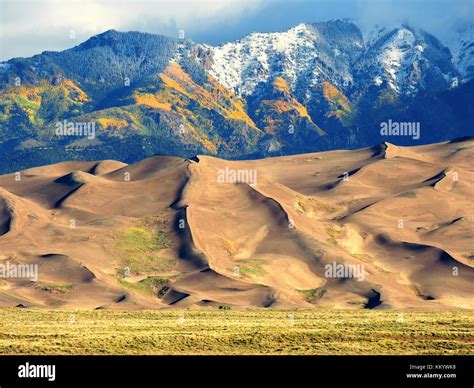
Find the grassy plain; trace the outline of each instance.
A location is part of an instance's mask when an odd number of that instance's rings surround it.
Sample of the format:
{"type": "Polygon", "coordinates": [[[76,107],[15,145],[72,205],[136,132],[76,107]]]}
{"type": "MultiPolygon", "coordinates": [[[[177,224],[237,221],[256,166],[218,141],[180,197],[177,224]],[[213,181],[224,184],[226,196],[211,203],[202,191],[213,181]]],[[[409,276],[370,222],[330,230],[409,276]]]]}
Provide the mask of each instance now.
{"type": "Polygon", "coordinates": [[[445,311],[381,310],[377,311],[359,310],[243,310],[185,310],[149,311],[76,310],[0,309],[0,354],[181,354],[185,355],[230,354],[316,354],[320,355],[343,354],[474,354],[474,311],[445,311]]]}

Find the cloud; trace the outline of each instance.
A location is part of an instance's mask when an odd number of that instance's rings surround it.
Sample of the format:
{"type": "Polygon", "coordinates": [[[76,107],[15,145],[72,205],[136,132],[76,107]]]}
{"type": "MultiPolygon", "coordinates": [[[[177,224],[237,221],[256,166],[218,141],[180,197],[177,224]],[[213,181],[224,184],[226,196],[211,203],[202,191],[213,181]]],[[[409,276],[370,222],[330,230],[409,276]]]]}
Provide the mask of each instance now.
{"type": "Polygon", "coordinates": [[[182,28],[188,37],[224,22],[233,23],[248,12],[256,12],[266,2],[262,0],[179,0],[175,1],[165,0],[142,0],[136,1],[112,0],[2,0],[0,18],[1,25],[0,36],[1,60],[20,55],[29,56],[44,50],[55,50],[68,48],[94,35],[110,29],[115,29],[123,31],[136,30],[175,36],[182,28]],[[76,42],[71,42],[71,37],[75,38],[76,42]]]}
{"type": "Polygon", "coordinates": [[[97,34],[110,29],[125,31],[133,30],[173,36],[177,36],[180,29],[184,30],[188,39],[216,44],[235,39],[254,31],[281,31],[302,22],[326,21],[337,18],[354,18],[365,31],[377,24],[390,27],[404,23],[427,30],[446,42],[444,38],[464,23],[472,23],[474,12],[473,0],[263,0],[55,0],[0,0],[0,61],[17,56],[30,56],[46,50],[62,50],[76,45],[97,34]],[[75,39],[70,39],[71,33],[75,39]]]}
{"type": "Polygon", "coordinates": [[[365,29],[369,29],[375,25],[379,25],[387,27],[393,27],[398,26],[403,23],[418,28],[423,29],[431,33],[440,38],[446,38],[459,26],[466,23],[472,23],[474,18],[474,6],[472,0],[399,0],[395,2],[384,0],[375,1],[373,0],[357,0],[357,10],[359,25],[365,29]]]}

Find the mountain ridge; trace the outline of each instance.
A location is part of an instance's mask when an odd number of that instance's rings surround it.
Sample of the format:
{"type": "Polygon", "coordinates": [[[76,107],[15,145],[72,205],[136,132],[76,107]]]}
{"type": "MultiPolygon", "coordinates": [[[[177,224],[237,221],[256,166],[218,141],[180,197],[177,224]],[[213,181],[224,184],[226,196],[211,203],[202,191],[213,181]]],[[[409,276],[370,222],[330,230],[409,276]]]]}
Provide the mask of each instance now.
{"type": "Polygon", "coordinates": [[[406,26],[380,32],[376,39],[366,41],[357,25],[345,19],[317,23],[301,23],[283,32],[253,33],[235,41],[216,46],[141,32],[105,31],[70,49],[59,52],[46,51],[30,58],[15,58],[0,64],[0,149],[11,163],[1,167],[3,172],[70,159],[116,159],[132,162],[156,153],[188,157],[200,153],[235,159],[367,146],[387,140],[402,145],[426,144],[471,134],[474,108],[466,97],[473,93],[473,79],[468,77],[470,46],[464,42],[464,56],[456,51],[456,57],[432,35],[406,26]],[[408,137],[384,138],[379,131],[379,124],[389,119],[401,122],[421,122],[422,135],[418,143],[408,137]],[[95,125],[95,139],[55,136],[54,126],[63,119],[95,125]],[[462,57],[462,69],[458,70],[453,62],[462,57]]]}

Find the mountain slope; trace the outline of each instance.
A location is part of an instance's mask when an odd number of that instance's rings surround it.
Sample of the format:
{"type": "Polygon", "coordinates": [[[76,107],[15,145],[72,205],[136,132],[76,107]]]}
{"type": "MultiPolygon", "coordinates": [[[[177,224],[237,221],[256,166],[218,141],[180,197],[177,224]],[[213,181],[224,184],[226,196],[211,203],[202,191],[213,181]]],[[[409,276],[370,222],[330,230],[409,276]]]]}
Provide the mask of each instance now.
{"type": "Polygon", "coordinates": [[[474,84],[471,75],[468,33],[459,38],[461,47],[453,54],[432,35],[407,26],[390,30],[378,29],[365,41],[357,25],[345,19],[321,23],[300,24],[284,32],[251,34],[236,42],[230,42],[217,47],[144,33],[107,31],[71,49],[60,52],[45,52],[30,58],[16,58],[0,64],[0,148],[6,161],[0,168],[4,172],[65,160],[117,159],[133,162],[154,154],[189,156],[201,153],[229,158],[260,157],[341,148],[354,148],[388,140],[403,145],[423,144],[472,134],[471,118],[474,110],[469,98],[474,84]],[[408,136],[382,136],[379,124],[388,121],[419,123],[422,129],[419,140],[408,136]]]}

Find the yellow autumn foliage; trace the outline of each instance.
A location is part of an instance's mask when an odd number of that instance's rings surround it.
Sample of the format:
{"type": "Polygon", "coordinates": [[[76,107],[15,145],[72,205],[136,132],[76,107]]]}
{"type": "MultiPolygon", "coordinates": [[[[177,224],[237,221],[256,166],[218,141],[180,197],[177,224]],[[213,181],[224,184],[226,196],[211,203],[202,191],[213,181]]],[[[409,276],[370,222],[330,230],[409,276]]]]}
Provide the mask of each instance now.
{"type": "Polygon", "coordinates": [[[69,80],[62,81],[64,82],[60,85],[65,87],[67,97],[68,96],[69,98],[72,90],[75,94],[75,98],[73,99],[79,102],[83,103],[89,101],[90,101],[90,99],[86,93],[80,88],[76,85],[75,85],[73,81],[68,79],[69,80]]]}
{"type": "Polygon", "coordinates": [[[102,128],[114,127],[119,128],[123,128],[127,127],[128,123],[127,121],[123,119],[111,118],[99,118],[97,121],[102,128]]]}
{"type": "Polygon", "coordinates": [[[210,140],[206,139],[202,139],[201,141],[204,146],[207,150],[213,154],[217,154],[217,149],[216,147],[210,140]]]}
{"type": "Polygon", "coordinates": [[[342,109],[346,111],[350,111],[350,109],[348,101],[344,94],[328,82],[323,82],[323,94],[326,100],[330,102],[338,104],[342,109]]]}
{"type": "Polygon", "coordinates": [[[290,93],[290,90],[288,85],[285,79],[281,77],[276,77],[273,83],[274,86],[278,91],[286,93],[290,93]]]}
{"type": "Polygon", "coordinates": [[[171,63],[168,67],[160,76],[166,86],[196,102],[203,107],[207,109],[218,110],[222,115],[228,119],[233,119],[243,121],[252,127],[257,128],[255,124],[250,117],[246,113],[243,101],[235,96],[223,86],[218,84],[214,78],[209,75],[208,80],[212,87],[211,91],[195,83],[189,75],[176,63],[171,63]]]}
{"type": "Polygon", "coordinates": [[[137,94],[134,96],[136,104],[148,106],[153,108],[168,111],[172,110],[171,109],[171,104],[169,103],[164,102],[160,102],[156,96],[152,94],[137,94]]]}

